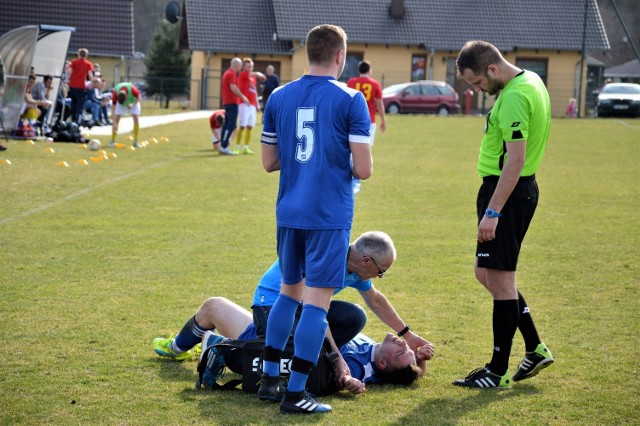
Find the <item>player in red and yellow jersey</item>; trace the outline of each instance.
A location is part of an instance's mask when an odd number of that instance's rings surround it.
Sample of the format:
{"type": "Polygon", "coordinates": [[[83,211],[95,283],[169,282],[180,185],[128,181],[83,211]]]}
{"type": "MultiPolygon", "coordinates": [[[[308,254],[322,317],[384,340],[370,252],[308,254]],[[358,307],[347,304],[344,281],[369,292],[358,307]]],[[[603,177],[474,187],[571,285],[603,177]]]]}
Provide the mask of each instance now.
{"type": "Polygon", "coordinates": [[[252,128],[255,127],[256,121],[257,110],[259,110],[257,87],[257,81],[265,81],[266,77],[260,72],[253,71],[254,64],[251,58],[244,58],[242,68],[238,76],[238,87],[243,95],[249,100],[249,103],[243,103],[239,105],[239,129],[236,141],[236,146],[233,153],[237,155],[240,151],[240,145],[244,143],[243,154],[253,154],[249,147],[252,128]]]}
{"type": "Polygon", "coordinates": [[[366,100],[371,122],[370,135],[370,142],[373,146],[376,130],[376,108],[380,119],[380,130],[382,134],[386,129],[385,114],[382,97],[382,91],[380,83],[371,77],[371,64],[367,61],[361,61],[358,67],[359,77],[354,77],[348,80],[347,86],[353,88],[362,92],[366,100]]]}

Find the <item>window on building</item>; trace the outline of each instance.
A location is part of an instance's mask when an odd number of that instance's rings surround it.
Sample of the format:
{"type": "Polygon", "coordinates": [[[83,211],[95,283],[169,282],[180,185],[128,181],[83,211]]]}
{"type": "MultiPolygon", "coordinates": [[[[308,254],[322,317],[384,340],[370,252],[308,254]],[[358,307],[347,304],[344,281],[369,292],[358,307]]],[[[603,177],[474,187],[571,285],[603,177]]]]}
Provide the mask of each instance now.
{"type": "Polygon", "coordinates": [[[363,52],[351,52],[347,54],[347,56],[344,71],[338,80],[345,82],[350,78],[359,76],[358,68],[358,64],[363,60],[363,52]]]}
{"type": "Polygon", "coordinates": [[[425,79],[426,74],[426,70],[427,58],[426,54],[415,54],[412,56],[411,81],[413,82],[425,79]]]}
{"type": "Polygon", "coordinates": [[[447,57],[446,60],[446,81],[450,86],[455,87],[456,85],[457,76],[456,63],[455,64],[456,58],[454,57],[447,57]]]}
{"type": "Polygon", "coordinates": [[[544,58],[516,58],[516,61],[515,65],[519,68],[534,72],[541,78],[545,85],[547,84],[547,79],[548,59],[544,58]]]}

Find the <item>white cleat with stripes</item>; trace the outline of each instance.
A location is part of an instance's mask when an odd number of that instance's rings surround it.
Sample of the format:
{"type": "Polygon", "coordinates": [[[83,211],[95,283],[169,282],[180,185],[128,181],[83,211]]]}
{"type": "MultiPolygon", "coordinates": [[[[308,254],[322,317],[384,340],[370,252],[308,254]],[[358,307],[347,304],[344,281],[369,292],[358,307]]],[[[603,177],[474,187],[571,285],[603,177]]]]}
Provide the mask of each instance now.
{"type": "Polygon", "coordinates": [[[511,387],[511,378],[509,370],[504,375],[500,376],[495,374],[490,371],[488,365],[483,368],[473,370],[468,376],[463,379],[458,379],[453,382],[454,385],[464,387],[482,389],[488,389],[492,388],[497,389],[507,389],[511,387]]]}
{"type": "Polygon", "coordinates": [[[284,399],[281,403],[280,410],[282,414],[304,414],[323,413],[330,412],[333,408],[329,405],[320,403],[316,401],[313,395],[305,391],[299,392],[287,392],[284,399]]]}

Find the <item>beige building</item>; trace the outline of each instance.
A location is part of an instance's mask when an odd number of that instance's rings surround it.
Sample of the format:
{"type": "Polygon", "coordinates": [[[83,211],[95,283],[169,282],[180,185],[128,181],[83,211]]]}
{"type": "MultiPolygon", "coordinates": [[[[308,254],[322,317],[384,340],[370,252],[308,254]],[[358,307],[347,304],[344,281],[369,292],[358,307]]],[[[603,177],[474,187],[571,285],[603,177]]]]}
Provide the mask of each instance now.
{"type": "MultiPolygon", "coordinates": [[[[207,0],[184,0],[181,44],[192,52],[192,66],[191,108],[213,109],[220,107],[220,78],[233,57],[252,57],[259,71],[264,71],[269,64],[273,65],[283,84],[306,73],[307,62],[304,39],[308,30],[319,23],[330,23],[342,26],[349,36],[347,64],[341,80],[357,75],[357,63],[364,58],[372,63],[373,75],[385,87],[392,84],[425,79],[447,81],[459,94],[464,112],[466,84],[455,77],[455,61],[458,51],[468,39],[482,39],[494,43],[509,61],[521,67],[538,73],[546,83],[550,94],[554,115],[564,115],[569,98],[581,98],[585,103],[586,61],[582,61],[582,36],[585,29],[585,49],[608,49],[608,42],[595,0],[589,0],[585,26],[585,0],[565,0],[560,8],[556,0],[514,0],[509,10],[501,10],[490,0],[471,2],[459,0],[443,0],[428,2],[416,0],[368,0],[313,2],[306,0],[274,0],[270,2],[251,0],[240,3],[220,2],[213,8],[207,0]],[[238,23],[246,22],[247,31],[238,31],[238,23]],[[582,79],[579,71],[582,63],[582,79]]],[[[473,112],[487,111],[494,99],[475,94],[470,98],[473,112]]]]}

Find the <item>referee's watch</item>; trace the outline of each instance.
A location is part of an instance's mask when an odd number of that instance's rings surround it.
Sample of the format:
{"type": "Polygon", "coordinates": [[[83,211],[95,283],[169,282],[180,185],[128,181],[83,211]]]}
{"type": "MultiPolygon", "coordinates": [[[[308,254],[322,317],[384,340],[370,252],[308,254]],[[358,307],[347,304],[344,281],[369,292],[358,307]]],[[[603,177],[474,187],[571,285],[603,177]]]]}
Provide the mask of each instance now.
{"type": "Polygon", "coordinates": [[[502,214],[491,208],[487,208],[485,212],[485,216],[486,216],[489,218],[497,218],[502,217],[502,214]]]}

